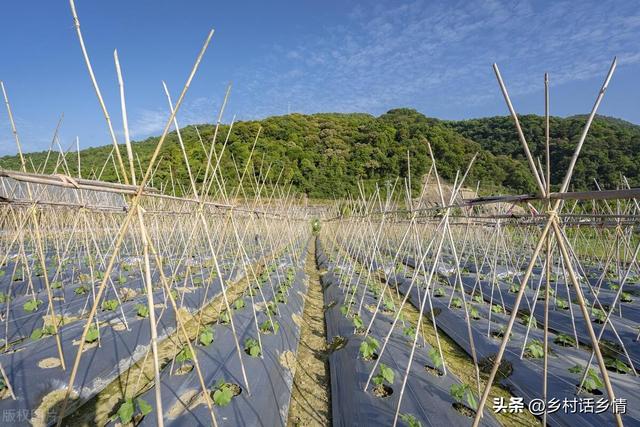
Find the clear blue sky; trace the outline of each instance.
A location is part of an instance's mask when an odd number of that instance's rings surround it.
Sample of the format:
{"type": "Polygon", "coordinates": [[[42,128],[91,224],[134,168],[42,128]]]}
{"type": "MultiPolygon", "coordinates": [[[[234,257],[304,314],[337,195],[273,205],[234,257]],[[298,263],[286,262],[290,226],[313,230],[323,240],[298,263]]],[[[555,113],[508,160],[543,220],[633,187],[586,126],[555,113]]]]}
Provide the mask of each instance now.
{"type": "MultiPolygon", "coordinates": [[[[286,1],[136,0],[76,0],[83,31],[96,74],[118,133],[122,139],[118,92],[112,54],[117,47],[125,76],[130,126],[134,140],[158,133],[169,115],[160,82],[165,79],[175,99],[209,28],[217,31],[179,117],[180,125],[213,121],[228,82],[234,82],[226,122],[234,115],[244,120],[294,112],[367,112],[377,115],[395,107],[411,107],[433,117],[456,119],[507,114],[490,63],[498,62],[519,113],[543,113],[542,75],[548,70],[552,84],[552,113],[564,116],[588,111],[614,54],[619,56],[619,65],[600,112],[640,124],[640,2],[624,0],[572,1],[404,1],[290,0],[286,1]]],[[[26,151],[47,149],[60,113],[66,114],[60,140],[65,147],[79,136],[82,147],[110,144],[106,127],[83,63],[67,0],[21,0],[4,3],[0,28],[0,79],[5,82],[26,151]]],[[[0,155],[16,153],[4,107],[0,111],[0,155]]]]}

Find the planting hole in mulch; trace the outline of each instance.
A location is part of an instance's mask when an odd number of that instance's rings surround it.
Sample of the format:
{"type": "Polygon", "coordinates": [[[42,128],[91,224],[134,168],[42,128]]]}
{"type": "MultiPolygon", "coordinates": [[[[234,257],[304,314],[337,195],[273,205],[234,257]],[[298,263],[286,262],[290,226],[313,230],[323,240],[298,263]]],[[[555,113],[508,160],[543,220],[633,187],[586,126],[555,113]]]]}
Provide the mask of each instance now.
{"type": "Polygon", "coordinates": [[[327,348],[327,352],[330,353],[337,351],[345,347],[348,341],[345,337],[340,336],[336,336],[328,343],[327,348]]]}
{"type": "Polygon", "coordinates": [[[375,361],[377,360],[379,356],[377,352],[374,352],[371,357],[366,357],[368,358],[362,357],[362,360],[369,362],[375,361]]]}
{"type": "Polygon", "coordinates": [[[584,388],[580,389],[580,384],[576,384],[576,391],[577,395],[579,390],[580,391],[583,393],[590,394],[590,395],[599,396],[603,395],[603,391],[599,390],[601,389],[585,390],[584,388]]]}
{"type": "Polygon", "coordinates": [[[127,329],[125,324],[123,322],[119,321],[113,323],[111,323],[113,331],[119,332],[123,331],[127,329]]]}
{"type": "Polygon", "coordinates": [[[470,418],[474,418],[476,413],[477,412],[470,408],[465,405],[458,402],[456,402],[452,404],[452,405],[456,411],[465,416],[470,418]]]}
{"type": "MultiPolygon", "coordinates": [[[[478,363],[481,372],[486,374],[490,373],[495,363],[496,355],[494,354],[481,359],[478,363]]],[[[499,378],[506,378],[510,376],[513,372],[513,368],[512,363],[502,358],[497,374],[499,378]]]]}
{"type": "Polygon", "coordinates": [[[241,394],[242,388],[238,384],[234,383],[227,383],[220,382],[210,391],[210,396],[214,404],[222,407],[226,406],[230,403],[232,399],[241,394]],[[219,400],[216,400],[216,396],[219,392],[220,394],[219,400]],[[231,392],[231,396],[228,396],[227,392],[231,392]]]}
{"type": "Polygon", "coordinates": [[[193,370],[195,366],[191,363],[185,363],[175,370],[174,374],[177,375],[183,375],[187,374],[193,370]]]}
{"type": "Polygon", "coordinates": [[[326,312],[330,309],[335,306],[337,302],[334,300],[330,302],[330,303],[323,307],[324,312],[326,312]]]}
{"type": "Polygon", "coordinates": [[[232,392],[234,397],[240,395],[242,391],[242,387],[235,383],[227,383],[227,386],[230,388],[232,392]]]}
{"type": "MultiPolygon", "coordinates": [[[[436,307],[436,308],[433,309],[433,313],[434,317],[438,317],[441,313],[442,311],[441,309],[436,307]]],[[[425,317],[430,318],[431,316],[431,311],[427,311],[426,313],[425,311],[425,317]]]]}
{"type": "MultiPolygon", "coordinates": [[[[84,343],[83,348],[83,353],[94,348],[98,347],[98,340],[95,341],[90,343],[86,342],[84,343]]],[[[75,340],[71,342],[73,346],[79,346],[80,341],[79,340],[75,340]]]]}
{"type": "Polygon", "coordinates": [[[55,357],[49,357],[51,358],[46,358],[39,361],[38,364],[39,367],[45,369],[55,368],[61,366],[61,363],[59,358],[55,357]]]}
{"type": "Polygon", "coordinates": [[[377,397],[381,398],[385,398],[391,396],[393,393],[393,388],[385,384],[379,384],[381,385],[376,385],[373,389],[373,394],[377,397]]]}
{"type": "Polygon", "coordinates": [[[443,372],[436,368],[429,365],[424,365],[424,367],[425,371],[426,371],[432,375],[437,376],[442,376],[443,374],[443,372]]]}

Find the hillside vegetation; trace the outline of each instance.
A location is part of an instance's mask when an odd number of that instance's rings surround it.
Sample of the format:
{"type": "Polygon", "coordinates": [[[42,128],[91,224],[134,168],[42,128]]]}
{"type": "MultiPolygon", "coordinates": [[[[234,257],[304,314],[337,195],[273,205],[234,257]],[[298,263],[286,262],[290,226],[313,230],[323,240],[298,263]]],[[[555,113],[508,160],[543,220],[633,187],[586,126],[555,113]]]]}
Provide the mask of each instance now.
{"type": "MultiPolygon", "coordinates": [[[[410,157],[410,170],[414,197],[419,194],[423,175],[428,171],[430,164],[426,141],[431,143],[441,176],[452,182],[458,169],[463,170],[477,151],[479,156],[466,182],[472,188],[479,180],[485,192],[530,192],[536,190],[510,117],[497,117],[460,121],[445,121],[429,118],[411,109],[396,109],[377,117],[366,114],[325,114],[277,116],[258,121],[238,122],[234,125],[221,161],[221,170],[228,188],[235,188],[247,162],[258,127],[263,126],[250,169],[254,176],[267,176],[267,183],[290,183],[293,192],[305,194],[312,198],[335,198],[358,194],[357,182],[362,182],[368,192],[378,183],[384,191],[385,181],[409,176],[407,151],[410,157]]],[[[603,187],[616,187],[621,174],[626,175],[632,185],[639,185],[638,166],[640,162],[640,127],[617,119],[598,117],[594,122],[576,169],[573,182],[575,189],[594,188],[593,179],[597,178],[603,187]]],[[[560,182],[586,117],[575,116],[568,118],[552,118],[551,136],[553,183],[560,182]]],[[[176,135],[173,131],[161,150],[161,161],[154,179],[154,186],[166,185],[166,191],[181,194],[189,191],[189,180],[176,135]]],[[[111,145],[80,151],[83,177],[102,172],[101,179],[118,181],[112,161],[102,168],[111,150],[111,145]]],[[[198,183],[203,180],[206,155],[193,125],[181,130],[192,169],[198,183]]],[[[520,118],[534,155],[544,159],[544,123],[542,117],[530,115],[520,118]]],[[[134,144],[134,149],[144,169],[158,141],[156,136],[134,144]]],[[[214,125],[205,124],[196,126],[207,149],[213,137],[214,125]]],[[[17,156],[0,157],[0,168],[19,169],[17,156]]],[[[28,154],[28,165],[42,166],[47,152],[28,154]]],[[[228,130],[226,125],[220,128],[215,150],[220,151],[228,130]]],[[[77,157],[74,153],[66,157],[70,174],[76,174],[77,157]]],[[[53,172],[57,157],[54,152],[47,165],[46,172],[53,172]]],[[[247,179],[244,186],[248,195],[253,192],[247,179]]],[[[120,153],[127,156],[123,145],[120,153]]]]}

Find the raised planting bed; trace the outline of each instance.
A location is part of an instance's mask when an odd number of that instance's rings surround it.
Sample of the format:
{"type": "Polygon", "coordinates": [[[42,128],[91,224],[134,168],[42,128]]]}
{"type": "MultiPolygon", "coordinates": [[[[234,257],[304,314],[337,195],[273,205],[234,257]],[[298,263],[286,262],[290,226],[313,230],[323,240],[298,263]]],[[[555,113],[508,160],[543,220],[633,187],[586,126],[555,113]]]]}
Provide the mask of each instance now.
{"type": "MultiPolygon", "coordinates": [[[[103,303],[96,318],[100,322],[99,335],[97,330],[90,331],[74,386],[75,395],[70,409],[79,406],[94,396],[141,358],[150,350],[150,327],[148,319],[139,307],[146,307],[146,295],[141,294],[135,298],[126,302],[114,309],[103,303]],[[122,320],[122,311],[127,321],[129,330],[122,320]]],[[[11,352],[0,355],[0,362],[4,368],[17,399],[13,400],[6,396],[0,402],[0,410],[22,410],[39,417],[37,410],[54,404],[64,397],[70,373],[61,369],[54,337],[45,335],[36,340],[31,339],[13,347],[11,352]],[[35,382],[34,378],[43,379],[35,382]]],[[[220,279],[215,277],[210,284],[202,284],[185,289],[179,288],[174,292],[179,309],[194,314],[220,293],[220,279]]],[[[164,290],[154,286],[155,310],[159,342],[176,332],[176,314],[166,300],[164,290]]],[[[59,330],[65,360],[68,366],[73,362],[85,322],[78,321],[62,326],[59,330]]],[[[237,268],[228,270],[225,277],[226,282],[236,281],[240,273],[237,268]]],[[[109,301],[109,295],[106,291],[103,301],[109,301]]]]}
{"type": "MultiPolygon", "coordinates": [[[[392,425],[395,416],[403,376],[408,365],[411,342],[404,333],[401,325],[396,326],[381,357],[379,368],[368,390],[364,390],[365,385],[377,353],[392,324],[392,313],[378,313],[369,334],[366,338],[357,331],[353,316],[347,318],[344,313],[345,288],[339,276],[344,278],[343,269],[329,261],[319,243],[317,249],[317,260],[320,267],[329,270],[321,279],[325,295],[325,316],[327,327],[327,337],[333,350],[329,357],[331,381],[333,424],[342,426],[361,425],[392,425]],[[393,372],[392,379],[388,373],[389,368],[393,372]]],[[[439,375],[433,361],[427,356],[431,348],[419,339],[420,347],[416,349],[402,400],[400,411],[400,423],[406,426],[418,421],[423,425],[470,425],[473,411],[467,407],[467,416],[455,408],[466,405],[465,401],[457,402],[450,391],[455,387],[464,388],[453,374],[439,375]]],[[[372,312],[365,308],[358,314],[365,329],[371,319],[372,312]]],[[[363,307],[376,306],[375,292],[368,291],[364,299],[363,307]]],[[[492,415],[483,418],[483,425],[499,425],[492,415]]],[[[361,293],[355,300],[360,301],[361,293]]],[[[351,309],[357,312],[357,306],[351,309]]],[[[358,280],[354,277],[353,284],[358,280]]]]}
{"type": "MultiPolygon", "coordinates": [[[[302,315],[307,284],[306,277],[302,271],[306,255],[305,249],[296,265],[290,257],[286,257],[269,275],[274,288],[265,283],[262,288],[265,299],[277,306],[277,314],[272,311],[272,319],[276,327],[276,334],[272,329],[259,292],[255,292],[256,307],[261,308],[257,314],[262,348],[258,346],[256,326],[249,296],[245,294],[242,298],[243,303],[235,303],[232,316],[240,344],[246,350],[242,354],[251,392],[246,389],[231,328],[228,324],[203,325],[203,329],[212,333],[204,342],[201,337],[194,344],[204,380],[214,404],[214,411],[218,425],[285,425],[290,401],[302,315]]],[[[194,368],[181,374],[179,364],[190,364],[188,359],[173,366],[169,365],[161,371],[161,392],[165,425],[186,426],[200,425],[207,426],[212,422],[202,394],[200,383],[194,368]]],[[[141,425],[157,425],[157,413],[155,409],[155,387],[138,397],[149,403],[153,409],[141,421],[141,425]]]]}
{"type": "MultiPolygon", "coordinates": [[[[510,373],[507,377],[501,376],[498,380],[518,397],[523,397],[526,403],[541,396],[542,384],[542,359],[538,349],[531,347],[532,351],[525,352],[525,357],[521,359],[520,355],[526,327],[521,324],[514,324],[512,335],[506,350],[501,372],[510,373]]],[[[548,382],[549,398],[556,398],[561,401],[565,398],[571,399],[575,397],[581,373],[571,372],[576,365],[584,366],[590,354],[585,351],[553,344],[556,334],[550,334],[550,347],[552,351],[549,361],[549,373],[548,382]]],[[[494,333],[492,337],[487,337],[489,310],[489,304],[472,304],[480,314],[471,324],[475,347],[479,360],[484,360],[485,369],[490,370],[493,365],[491,358],[497,353],[500,342],[500,328],[507,323],[506,315],[492,313],[494,333]]],[[[438,327],[471,355],[471,348],[463,309],[448,308],[451,287],[444,287],[446,294],[441,298],[432,298],[434,310],[438,309],[436,320],[438,327]]],[[[548,415],[547,422],[551,425],[606,425],[614,420],[610,412],[598,414],[576,413],[568,413],[558,411],[548,415]]],[[[610,377],[619,395],[633,401],[640,399],[640,394],[635,386],[628,382],[629,376],[610,372],[610,377]]],[[[623,420],[632,424],[640,422],[640,410],[628,408],[623,420]]],[[[392,280],[404,294],[409,289],[410,279],[398,277],[392,280]]],[[[541,342],[543,332],[535,330],[529,333],[529,344],[534,340],[541,342]]],[[[418,295],[414,285],[409,297],[414,305],[419,304],[418,295]]],[[[601,397],[604,390],[601,385],[593,394],[588,393],[583,397],[601,397]]],[[[598,373],[597,365],[594,372],[598,373]]]]}

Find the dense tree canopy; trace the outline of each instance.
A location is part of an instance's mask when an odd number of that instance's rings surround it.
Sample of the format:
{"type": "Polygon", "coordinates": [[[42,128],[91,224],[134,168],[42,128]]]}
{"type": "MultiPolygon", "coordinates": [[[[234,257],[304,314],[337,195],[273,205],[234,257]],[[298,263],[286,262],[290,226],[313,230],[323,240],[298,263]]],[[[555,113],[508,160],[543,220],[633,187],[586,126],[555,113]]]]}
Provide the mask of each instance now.
{"type": "MultiPolygon", "coordinates": [[[[419,194],[423,177],[431,165],[426,142],[432,146],[440,175],[446,180],[453,180],[457,170],[463,171],[476,152],[478,157],[467,181],[468,186],[474,186],[479,180],[484,191],[532,192],[535,187],[510,117],[498,117],[459,121],[443,121],[427,117],[412,109],[395,109],[377,117],[366,114],[294,114],[234,124],[220,161],[220,169],[227,188],[235,188],[246,166],[258,128],[263,127],[243,186],[247,194],[253,193],[249,180],[262,175],[270,186],[277,182],[290,184],[292,191],[314,198],[336,198],[358,193],[358,181],[370,192],[378,183],[384,189],[386,181],[411,176],[413,195],[419,194]]],[[[614,187],[623,173],[633,186],[639,184],[638,167],[640,160],[640,127],[617,119],[598,117],[594,122],[574,174],[573,185],[576,189],[594,188],[594,177],[605,187],[614,187]]],[[[186,167],[176,133],[171,132],[161,151],[160,161],[153,183],[155,187],[164,186],[166,193],[188,194],[190,186],[186,167]]],[[[551,119],[552,182],[557,185],[561,180],[585,121],[583,116],[551,119]]],[[[214,125],[204,124],[180,129],[197,183],[203,182],[206,160],[215,129],[214,125]]],[[[100,176],[104,180],[119,181],[113,160],[105,164],[112,146],[81,150],[81,168],[84,177],[100,176]]],[[[542,116],[522,116],[522,125],[534,156],[544,159],[544,122],[542,116]]],[[[156,136],[133,144],[137,167],[145,168],[158,141],[156,136]]],[[[46,152],[27,154],[29,171],[44,164],[46,152]]],[[[224,125],[219,128],[215,146],[216,157],[222,150],[230,127],[224,125]]],[[[0,168],[19,169],[19,163],[15,156],[0,157],[0,168]]],[[[67,157],[68,172],[77,175],[76,153],[67,157]]],[[[47,163],[46,172],[53,172],[58,160],[55,152],[47,163]]],[[[126,156],[125,148],[121,147],[122,156],[126,156]]],[[[65,171],[60,164],[58,172],[65,171]]]]}
{"type": "MultiPolygon", "coordinates": [[[[625,176],[633,187],[640,185],[640,126],[614,118],[599,116],[593,121],[582,150],[571,181],[573,189],[595,189],[595,179],[604,188],[614,188],[619,185],[621,176],[625,176]]],[[[462,121],[446,122],[448,127],[477,142],[486,150],[496,155],[505,155],[518,160],[522,163],[526,162],[521,144],[517,138],[512,119],[508,117],[494,117],[462,121]]],[[[586,121],[586,116],[574,116],[566,118],[550,117],[550,134],[551,182],[557,188],[562,181],[586,121]]],[[[533,156],[541,159],[544,165],[545,136],[544,117],[532,115],[526,115],[519,118],[533,156]]],[[[504,186],[520,189],[519,185],[503,181],[504,186]]]]}

